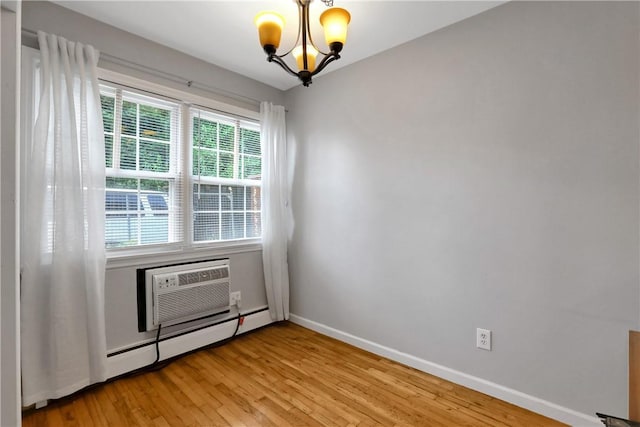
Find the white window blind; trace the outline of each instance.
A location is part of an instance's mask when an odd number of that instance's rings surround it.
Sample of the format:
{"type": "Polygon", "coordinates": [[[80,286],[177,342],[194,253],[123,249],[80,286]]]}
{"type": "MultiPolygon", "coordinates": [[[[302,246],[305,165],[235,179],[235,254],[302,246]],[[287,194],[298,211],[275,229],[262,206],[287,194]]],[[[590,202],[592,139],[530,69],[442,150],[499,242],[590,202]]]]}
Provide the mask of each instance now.
{"type": "Polygon", "coordinates": [[[178,101],[106,84],[101,87],[101,100],[104,125],[106,181],[105,204],[106,215],[105,226],[106,245],[108,249],[147,247],[158,245],[200,246],[223,241],[261,238],[261,174],[260,127],[257,121],[200,108],[191,107],[178,101]],[[183,115],[187,115],[188,129],[182,129],[183,115]]]}

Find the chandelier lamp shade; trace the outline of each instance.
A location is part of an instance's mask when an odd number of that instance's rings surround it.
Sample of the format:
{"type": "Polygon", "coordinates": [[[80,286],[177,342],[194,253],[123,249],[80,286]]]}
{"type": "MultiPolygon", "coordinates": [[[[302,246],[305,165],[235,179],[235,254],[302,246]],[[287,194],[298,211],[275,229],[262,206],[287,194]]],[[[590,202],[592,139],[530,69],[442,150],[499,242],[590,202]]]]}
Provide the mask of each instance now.
{"type": "MultiPolygon", "coordinates": [[[[267,55],[267,60],[277,64],[290,74],[298,77],[306,88],[312,81],[312,77],[319,73],[330,63],[340,58],[340,54],[346,41],[347,28],[351,18],[349,12],[341,8],[331,7],[322,13],[319,20],[324,32],[326,44],[329,48],[329,52],[323,52],[312,40],[309,18],[309,6],[312,0],[295,0],[298,7],[299,18],[297,39],[293,47],[282,55],[277,54],[285,22],[284,18],[276,12],[261,12],[255,18],[255,23],[258,29],[260,43],[267,55]],[[294,71],[284,60],[290,53],[295,60],[298,70],[294,71]]],[[[332,6],[334,0],[321,0],[328,6],[332,6]]]]}

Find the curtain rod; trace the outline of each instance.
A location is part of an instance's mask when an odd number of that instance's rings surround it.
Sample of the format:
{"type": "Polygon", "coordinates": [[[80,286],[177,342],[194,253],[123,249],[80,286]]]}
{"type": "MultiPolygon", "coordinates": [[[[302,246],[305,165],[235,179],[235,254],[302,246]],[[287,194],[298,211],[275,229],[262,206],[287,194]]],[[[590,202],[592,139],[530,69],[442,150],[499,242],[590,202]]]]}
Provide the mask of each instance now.
{"type": "MultiPolygon", "coordinates": [[[[133,62],[104,52],[100,52],[100,59],[104,59],[108,62],[126,67],[181,84],[191,88],[202,90],[211,94],[225,97],[256,106],[260,106],[260,101],[249,97],[237,94],[215,87],[184,78],[180,76],[162,71],[156,70],[150,67],[133,62]]],[[[22,28],[22,35],[37,41],[37,32],[33,30],[22,28]]]]}

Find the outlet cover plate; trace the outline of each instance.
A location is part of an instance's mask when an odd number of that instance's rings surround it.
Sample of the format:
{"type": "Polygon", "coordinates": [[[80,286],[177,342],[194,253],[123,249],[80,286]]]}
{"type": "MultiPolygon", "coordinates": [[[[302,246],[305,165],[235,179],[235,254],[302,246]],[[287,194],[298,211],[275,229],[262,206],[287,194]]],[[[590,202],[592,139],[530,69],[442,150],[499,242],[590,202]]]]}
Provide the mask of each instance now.
{"type": "Polygon", "coordinates": [[[477,340],[476,347],[482,349],[491,351],[491,330],[479,328],[477,328],[477,340]]]}
{"type": "Polygon", "coordinates": [[[241,301],[241,292],[239,291],[235,292],[231,292],[230,295],[230,306],[232,306],[237,305],[238,301],[241,301]]]}

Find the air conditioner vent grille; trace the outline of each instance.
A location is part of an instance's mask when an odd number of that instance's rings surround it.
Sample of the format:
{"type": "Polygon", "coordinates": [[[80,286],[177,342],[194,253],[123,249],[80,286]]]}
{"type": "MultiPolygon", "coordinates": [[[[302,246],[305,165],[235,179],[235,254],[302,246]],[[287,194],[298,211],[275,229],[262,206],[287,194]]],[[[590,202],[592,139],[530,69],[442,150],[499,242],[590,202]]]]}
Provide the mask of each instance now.
{"type": "MultiPolygon", "coordinates": [[[[170,293],[164,293],[157,295],[157,305],[154,313],[155,315],[154,324],[160,324],[220,308],[224,308],[229,306],[229,295],[230,287],[229,282],[222,282],[203,286],[186,288],[170,293]]],[[[185,276],[194,273],[184,273],[185,276]]]]}
{"type": "Polygon", "coordinates": [[[138,305],[139,309],[138,328],[141,332],[157,329],[160,324],[164,328],[230,312],[230,302],[231,276],[229,260],[225,259],[179,264],[138,270],[138,305]],[[142,273],[144,284],[140,283],[142,273]]]}
{"type": "Polygon", "coordinates": [[[221,268],[216,268],[189,272],[178,274],[178,285],[181,286],[221,279],[229,277],[229,273],[228,268],[225,267],[221,268]]]}

